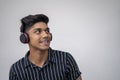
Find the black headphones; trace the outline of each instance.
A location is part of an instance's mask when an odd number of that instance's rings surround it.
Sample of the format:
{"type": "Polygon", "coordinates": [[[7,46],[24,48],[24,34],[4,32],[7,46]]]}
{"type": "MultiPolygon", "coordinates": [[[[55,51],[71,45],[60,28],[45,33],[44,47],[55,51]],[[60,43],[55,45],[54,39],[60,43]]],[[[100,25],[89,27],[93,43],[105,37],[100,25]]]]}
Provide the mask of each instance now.
{"type": "MultiPolygon", "coordinates": [[[[22,25],[20,28],[21,35],[20,36],[20,41],[25,44],[26,42],[27,44],[30,40],[28,35],[25,31],[24,25],[23,27],[22,25]]],[[[50,33],[51,39],[52,42],[52,33],[50,33]]]]}
{"type": "Polygon", "coordinates": [[[26,43],[30,42],[29,41],[29,37],[27,33],[25,33],[25,29],[23,25],[20,27],[21,36],[20,34],[20,41],[25,44],[26,43]]]}

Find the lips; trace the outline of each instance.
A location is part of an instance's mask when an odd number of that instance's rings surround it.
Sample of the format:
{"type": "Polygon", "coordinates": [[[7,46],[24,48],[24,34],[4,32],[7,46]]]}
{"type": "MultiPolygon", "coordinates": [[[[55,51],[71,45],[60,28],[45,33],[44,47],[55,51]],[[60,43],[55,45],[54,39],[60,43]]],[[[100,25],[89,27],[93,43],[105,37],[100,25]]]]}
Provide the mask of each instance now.
{"type": "Polygon", "coordinates": [[[40,44],[47,46],[49,45],[50,41],[51,40],[46,39],[42,39],[41,41],[40,39],[40,44]]]}

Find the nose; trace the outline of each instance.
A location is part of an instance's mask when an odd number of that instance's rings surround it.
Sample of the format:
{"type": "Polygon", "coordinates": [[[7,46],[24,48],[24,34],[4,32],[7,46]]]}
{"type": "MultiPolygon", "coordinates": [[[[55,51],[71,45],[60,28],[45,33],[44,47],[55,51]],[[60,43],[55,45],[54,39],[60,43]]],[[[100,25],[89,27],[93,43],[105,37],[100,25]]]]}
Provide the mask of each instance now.
{"type": "Polygon", "coordinates": [[[43,38],[48,38],[49,33],[45,31],[42,31],[42,34],[41,34],[43,38]]]}

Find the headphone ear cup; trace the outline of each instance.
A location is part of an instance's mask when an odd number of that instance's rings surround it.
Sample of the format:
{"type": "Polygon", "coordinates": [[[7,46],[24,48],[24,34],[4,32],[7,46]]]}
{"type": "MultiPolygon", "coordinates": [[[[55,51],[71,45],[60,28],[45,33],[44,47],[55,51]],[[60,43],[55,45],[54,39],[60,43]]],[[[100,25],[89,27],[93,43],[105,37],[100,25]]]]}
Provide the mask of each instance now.
{"type": "Polygon", "coordinates": [[[29,37],[27,33],[22,33],[20,36],[20,41],[25,44],[26,43],[30,42],[29,41],[29,37]]]}
{"type": "Polygon", "coordinates": [[[52,37],[53,39],[52,34],[52,33],[50,33],[51,40],[52,42],[52,37]]]}

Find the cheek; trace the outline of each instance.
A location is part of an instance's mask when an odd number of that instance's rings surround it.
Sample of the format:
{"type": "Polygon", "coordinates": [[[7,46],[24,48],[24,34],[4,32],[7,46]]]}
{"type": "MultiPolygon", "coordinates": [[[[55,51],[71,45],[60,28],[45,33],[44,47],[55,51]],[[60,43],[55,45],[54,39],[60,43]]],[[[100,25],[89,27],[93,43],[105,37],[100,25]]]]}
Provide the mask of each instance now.
{"type": "Polygon", "coordinates": [[[32,36],[29,36],[30,42],[34,42],[40,39],[39,38],[39,37],[34,35],[30,35],[32,36]]]}

